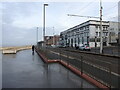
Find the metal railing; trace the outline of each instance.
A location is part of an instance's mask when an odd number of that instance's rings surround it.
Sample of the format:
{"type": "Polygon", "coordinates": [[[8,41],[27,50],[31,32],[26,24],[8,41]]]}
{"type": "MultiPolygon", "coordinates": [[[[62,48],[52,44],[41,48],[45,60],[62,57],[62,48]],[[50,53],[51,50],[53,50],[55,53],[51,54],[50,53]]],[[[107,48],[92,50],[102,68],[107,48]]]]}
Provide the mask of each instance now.
{"type": "Polygon", "coordinates": [[[80,53],[76,52],[77,53],[73,52],[72,52],[68,50],[65,49],[67,48],[61,48],[45,47],[39,47],[38,45],[38,51],[44,55],[47,59],[52,60],[61,60],[65,61],[68,65],[72,65],[73,66],[81,71],[81,73],[84,73],[95,79],[100,82],[111,88],[114,87],[118,88],[119,87],[118,82],[118,81],[120,78],[120,76],[118,70],[118,66],[116,62],[110,63],[113,61],[111,60],[110,62],[106,62],[109,60],[105,61],[101,60],[100,61],[101,57],[104,59],[109,59],[108,57],[101,56],[99,57],[91,57],[89,54],[88,56],[85,54],[80,53]]]}

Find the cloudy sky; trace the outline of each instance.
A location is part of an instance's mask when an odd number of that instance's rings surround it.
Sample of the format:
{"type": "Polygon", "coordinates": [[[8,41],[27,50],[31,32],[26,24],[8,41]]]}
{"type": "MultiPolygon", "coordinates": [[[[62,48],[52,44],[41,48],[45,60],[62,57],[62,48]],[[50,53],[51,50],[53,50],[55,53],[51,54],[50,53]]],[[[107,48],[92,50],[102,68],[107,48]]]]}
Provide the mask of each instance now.
{"type": "MultiPolygon", "coordinates": [[[[18,0],[13,0],[13,2],[9,2],[8,0],[3,1],[5,2],[0,2],[0,19],[2,19],[2,23],[0,20],[0,22],[2,26],[2,42],[3,46],[13,46],[20,45],[35,44],[37,40],[36,37],[37,26],[38,28],[39,26],[38,39],[39,41],[42,40],[43,28],[43,5],[44,3],[48,3],[49,5],[50,6],[46,7],[46,35],[50,35],[57,34],[59,35],[61,31],[63,31],[69,28],[79,24],[87,20],[89,20],[89,18],[71,17],[66,15],[69,14],[75,14],[85,16],[98,16],[99,18],[99,9],[100,5],[99,4],[99,0],[96,1],[94,0],[85,0],[84,1],[83,3],[82,0],[80,0],[76,2],[75,1],[69,2],[68,1],[66,2],[60,1],[62,2],[48,2],[50,1],[44,2],[40,1],[34,2],[33,1],[27,2],[24,0],[24,2],[15,2],[18,0]],[[54,26],[54,30],[53,28],[54,26]]],[[[105,1],[103,0],[102,7],[103,5],[103,20],[117,21],[118,11],[118,1],[120,0],[115,0],[105,1]]]]}

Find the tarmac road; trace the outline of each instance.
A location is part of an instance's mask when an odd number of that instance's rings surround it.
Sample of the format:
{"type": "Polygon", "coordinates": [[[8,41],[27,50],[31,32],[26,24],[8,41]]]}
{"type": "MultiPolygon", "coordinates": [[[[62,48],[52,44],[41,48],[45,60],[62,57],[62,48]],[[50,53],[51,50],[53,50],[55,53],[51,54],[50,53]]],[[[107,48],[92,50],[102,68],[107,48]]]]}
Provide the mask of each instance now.
{"type": "Polygon", "coordinates": [[[51,50],[53,50],[57,52],[60,52],[61,49],[61,53],[65,54],[66,55],[74,57],[74,59],[80,59],[81,57],[82,56],[84,60],[85,61],[86,61],[93,64],[99,66],[97,67],[103,68],[109,70],[111,66],[111,71],[117,74],[120,74],[119,67],[119,58],[109,57],[96,55],[83,53],[79,53],[79,50],[71,50],[68,48],[60,48],[52,49],[51,47],[51,50]],[[66,51],[67,50],[69,51],[66,51]],[[73,51],[75,52],[72,52],[73,51]]]}
{"type": "Polygon", "coordinates": [[[97,78],[97,80],[100,80],[109,86],[110,83],[112,87],[116,87],[120,86],[118,84],[118,80],[120,79],[118,64],[118,60],[117,58],[107,57],[95,55],[82,53],[74,52],[72,52],[66,51],[66,48],[47,48],[47,50],[46,55],[47,55],[49,59],[61,59],[67,62],[68,62],[78,68],[81,69],[81,57],[82,55],[83,63],[83,67],[82,67],[84,72],[86,72],[88,74],[93,75],[91,76],[97,78]],[[110,65],[108,64],[111,63],[110,65]]]}

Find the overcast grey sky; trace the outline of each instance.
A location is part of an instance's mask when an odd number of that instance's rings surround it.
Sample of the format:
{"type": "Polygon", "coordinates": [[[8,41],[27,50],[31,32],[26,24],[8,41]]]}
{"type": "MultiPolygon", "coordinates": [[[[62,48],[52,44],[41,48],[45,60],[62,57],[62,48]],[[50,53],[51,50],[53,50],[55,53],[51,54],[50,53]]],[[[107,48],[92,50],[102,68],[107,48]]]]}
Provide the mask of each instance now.
{"type": "MultiPolygon", "coordinates": [[[[82,2],[81,0],[78,2],[5,2],[5,1],[0,3],[0,11],[1,11],[0,15],[2,15],[1,20],[2,18],[2,22],[0,22],[2,25],[2,41],[4,46],[8,46],[23,45],[32,44],[36,43],[36,27],[39,27],[39,32],[38,36],[39,40],[42,40],[42,35],[43,17],[43,5],[44,3],[48,3],[49,5],[50,6],[46,7],[46,35],[53,35],[53,30],[54,32],[54,33],[59,35],[61,31],[63,31],[69,28],[79,24],[87,20],[89,20],[88,18],[72,17],[67,16],[67,14],[76,14],[86,16],[84,15],[91,16],[99,16],[99,0],[96,1],[98,2],[93,2],[96,0],[91,0],[84,2],[82,2]],[[54,26],[54,31],[53,29],[54,26]]],[[[102,3],[103,7],[103,20],[108,20],[117,21],[118,11],[118,1],[120,0],[110,0],[110,2],[104,2],[102,3]]]]}

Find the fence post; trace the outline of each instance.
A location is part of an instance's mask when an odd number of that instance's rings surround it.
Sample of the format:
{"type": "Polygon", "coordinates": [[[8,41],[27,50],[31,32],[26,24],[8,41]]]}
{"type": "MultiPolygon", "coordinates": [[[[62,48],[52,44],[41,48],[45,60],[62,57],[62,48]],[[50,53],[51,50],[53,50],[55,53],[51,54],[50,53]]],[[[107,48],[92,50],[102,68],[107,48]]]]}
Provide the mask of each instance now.
{"type": "Polygon", "coordinates": [[[69,52],[67,50],[67,60],[68,58],[67,64],[69,67],[69,52]]]}
{"type": "Polygon", "coordinates": [[[45,49],[47,60],[48,62],[48,50],[47,45],[46,45],[45,49]]]}
{"type": "Polygon", "coordinates": [[[60,51],[59,53],[60,59],[61,62],[61,49],[59,49],[60,51]]]}
{"type": "Polygon", "coordinates": [[[83,73],[83,56],[81,56],[81,76],[83,73]]]}
{"type": "Polygon", "coordinates": [[[113,53],[113,47],[112,49],[112,55],[113,53]]]}

